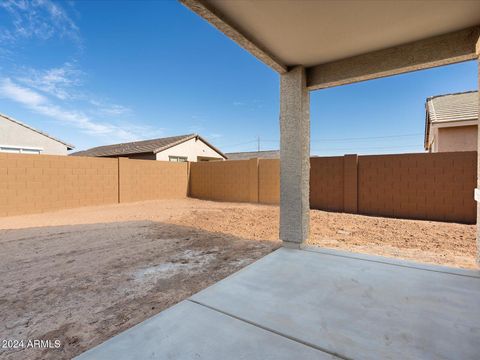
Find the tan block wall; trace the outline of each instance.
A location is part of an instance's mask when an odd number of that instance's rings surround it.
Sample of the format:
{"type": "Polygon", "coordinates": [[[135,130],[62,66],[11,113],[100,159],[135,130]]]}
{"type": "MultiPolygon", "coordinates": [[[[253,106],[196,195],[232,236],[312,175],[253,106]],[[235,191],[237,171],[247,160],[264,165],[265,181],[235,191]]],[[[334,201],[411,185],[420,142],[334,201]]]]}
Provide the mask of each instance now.
{"type": "Polygon", "coordinates": [[[280,200],[280,161],[277,159],[260,159],[259,162],[258,174],[259,182],[259,189],[258,193],[259,199],[259,203],[268,204],[279,204],[280,200]]]}
{"type": "Polygon", "coordinates": [[[475,223],[476,219],[476,208],[473,196],[476,180],[476,152],[452,152],[446,153],[412,154],[372,156],[360,156],[358,163],[358,205],[359,213],[375,215],[408,218],[475,223]]]}
{"type": "Polygon", "coordinates": [[[107,159],[42,155],[7,154],[1,153],[0,158],[0,216],[16,215],[83,206],[116,203],[118,198],[117,159],[107,159]]]}
{"type": "MultiPolygon", "coordinates": [[[[455,152],[451,153],[432,153],[364,156],[350,155],[335,157],[311,157],[310,190],[310,207],[316,209],[365,214],[369,215],[472,223],[476,221],[473,193],[476,181],[476,152],[455,152]]],[[[204,199],[226,201],[256,202],[268,204],[278,204],[280,196],[280,165],[278,160],[259,160],[256,168],[256,159],[240,161],[227,161],[215,163],[191,163],[190,196],[204,199]],[[254,200],[257,191],[259,200],[254,200]]]]}
{"type": "Polygon", "coordinates": [[[311,158],[310,183],[310,207],[314,209],[318,209],[336,211],[343,211],[344,203],[344,156],[339,157],[317,157],[311,158]]]}
{"type": "Polygon", "coordinates": [[[222,201],[243,202],[258,202],[258,163],[256,158],[250,160],[240,160],[216,162],[197,162],[190,163],[190,196],[195,198],[222,201]]]}
{"type": "MultiPolygon", "coordinates": [[[[175,163],[141,160],[13,154],[0,155],[0,216],[33,213],[60,209],[113,203],[185,197],[189,188],[190,196],[210,200],[278,204],[280,188],[280,165],[278,160],[250,160],[190,163],[190,173],[187,163],[175,163]]],[[[473,198],[477,172],[476,152],[443,153],[357,156],[311,158],[310,199],[311,208],[381,216],[475,223],[476,219],[476,207],[473,198]]]]}
{"type": "Polygon", "coordinates": [[[119,198],[119,202],[130,202],[160,199],[184,198],[187,196],[188,178],[188,163],[178,163],[159,161],[142,160],[119,158],[119,183],[120,189],[119,198]]]}

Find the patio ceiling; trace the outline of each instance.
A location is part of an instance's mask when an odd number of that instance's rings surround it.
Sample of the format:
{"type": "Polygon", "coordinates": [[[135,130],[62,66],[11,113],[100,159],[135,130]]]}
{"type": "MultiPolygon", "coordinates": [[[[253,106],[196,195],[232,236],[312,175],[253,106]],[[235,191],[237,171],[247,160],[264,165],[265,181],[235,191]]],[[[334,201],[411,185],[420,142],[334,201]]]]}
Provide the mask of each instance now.
{"type": "Polygon", "coordinates": [[[224,1],[219,0],[179,0],[184,4],[278,72],[283,73],[293,66],[301,65],[307,68],[307,84],[310,89],[316,89],[457,62],[476,58],[475,45],[479,35],[480,15],[480,1],[453,0],[437,1],[424,0],[404,1],[348,0],[344,1],[274,0],[255,1],[249,0],[224,1]]]}

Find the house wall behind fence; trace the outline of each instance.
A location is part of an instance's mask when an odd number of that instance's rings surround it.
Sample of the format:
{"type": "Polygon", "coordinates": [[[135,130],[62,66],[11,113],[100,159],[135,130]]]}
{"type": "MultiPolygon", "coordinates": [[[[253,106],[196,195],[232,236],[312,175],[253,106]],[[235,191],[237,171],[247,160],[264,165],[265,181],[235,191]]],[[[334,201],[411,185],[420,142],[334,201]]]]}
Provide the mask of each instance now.
{"type": "Polygon", "coordinates": [[[17,215],[84,206],[114,203],[118,201],[117,159],[107,159],[42,155],[7,154],[1,153],[0,158],[0,216],[17,215]]]}
{"type": "Polygon", "coordinates": [[[90,206],[124,202],[170,198],[186,198],[188,178],[188,163],[172,163],[155,161],[85,157],[13,154],[0,153],[0,216],[18,215],[85,206],[90,206]]]}
{"type": "MultiPolygon", "coordinates": [[[[450,153],[431,153],[363,156],[349,155],[334,157],[311,157],[310,190],[310,206],[314,209],[355,213],[379,216],[472,223],[476,223],[476,205],[472,195],[476,184],[476,152],[452,152],[450,153]]],[[[191,163],[190,196],[210,200],[256,202],[267,204],[279,204],[280,183],[279,178],[280,167],[279,160],[254,160],[228,161],[213,163],[191,163]],[[255,184],[258,184],[258,201],[246,194],[255,193],[255,184]]]]}
{"type": "Polygon", "coordinates": [[[142,160],[134,160],[123,158],[119,158],[119,183],[120,189],[119,198],[119,202],[129,202],[159,199],[164,199],[183,198],[187,196],[188,176],[188,163],[177,163],[160,161],[142,160]]]}

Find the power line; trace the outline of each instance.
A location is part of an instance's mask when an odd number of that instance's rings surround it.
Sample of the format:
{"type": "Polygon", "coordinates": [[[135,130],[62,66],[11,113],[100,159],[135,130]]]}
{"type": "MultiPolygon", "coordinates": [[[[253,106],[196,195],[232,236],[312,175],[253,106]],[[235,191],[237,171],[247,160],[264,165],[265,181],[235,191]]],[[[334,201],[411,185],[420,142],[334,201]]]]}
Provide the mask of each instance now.
{"type": "Polygon", "coordinates": [[[411,145],[391,146],[387,146],[367,147],[357,147],[337,148],[328,148],[320,149],[316,148],[315,147],[316,151],[321,151],[340,150],[355,150],[378,149],[386,149],[405,148],[411,148],[421,146],[418,144],[415,144],[411,145]]]}
{"type": "Polygon", "coordinates": [[[257,139],[254,140],[240,143],[235,144],[231,144],[224,146],[219,146],[223,148],[228,147],[226,148],[230,147],[233,147],[249,144],[257,142],[257,139]]]}
{"type": "Polygon", "coordinates": [[[330,141],[341,141],[362,140],[381,139],[392,138],[405,137],[409,137],[423,135],[423,133],[413,133],[411,134],[391,135],[380,136],[366,137],[362,137],[342,138],[332,138],[326,139],[328,138],[321,139],[311,140],[311,142],[330,141]]]}
{"type": "MultiPolygon", "coordinates": [[[[408,133],[410,134],[387,135],[367,137],[336,138],[311,139],[311,143],[331,142],[336,141],[347,141],[364,140],[385,139],[394,138],[411,137],[416,136],[423,135],[423,133],[408,133]]],[[[260,151],[261,143],[278,143],[281,141],[277,140],[262,139],[258,136],[257,138],[252,140],[234,144],[229,144],[220,147],[225,148],[232,148],[244,145],[252,144],[256,143],[257,151],[260,151]]],[[[345,150],[368,149],[380,149],[401,148],[419,146],[422,144],[414,144],[412,145],[390,146],[364,147],[356,147],[334,148],[324,149],[327,150],[345,150]]]]}
{"type": "MultiPolygon", "coordinates": [[[[367,137],[362,137],[340,138],[323,138],[311,139],[311,142],[315,142],[336,141],[346,141],[361,140],[382,139],[388,138],[409,137],[423,135],[423,133],[410,133],[410,134],[388,135],[377,136],[367,137]]],[[[264,139],[263,142],[279,142],[279,140],[274,140],[264,139]]]]}

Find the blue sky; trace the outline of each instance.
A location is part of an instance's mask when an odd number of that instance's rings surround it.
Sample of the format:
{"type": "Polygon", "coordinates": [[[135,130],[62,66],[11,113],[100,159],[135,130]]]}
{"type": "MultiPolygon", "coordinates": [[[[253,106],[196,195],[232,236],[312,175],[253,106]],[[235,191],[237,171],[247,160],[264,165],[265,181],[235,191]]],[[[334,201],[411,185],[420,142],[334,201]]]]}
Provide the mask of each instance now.
{"type": "MultiPolygon", "coordinates": [[[[0,112],[18,119],[76,146],[78,150],[105,144],[196,132],[202,135],[226,152],[256,150],[258,136],[263,150],[279,148],[279,76],[197,16],[175,1],[139,2],[84,1],[80,2],[54,2],[42,0],[30,1],[0,1],[0,112]]],[[[477,66],[474,61],[460,64],[319,91],[311,93],[311,153],[319,155],[389,153],[422,151],[426,96],[477,89],[477,66]]]]}

